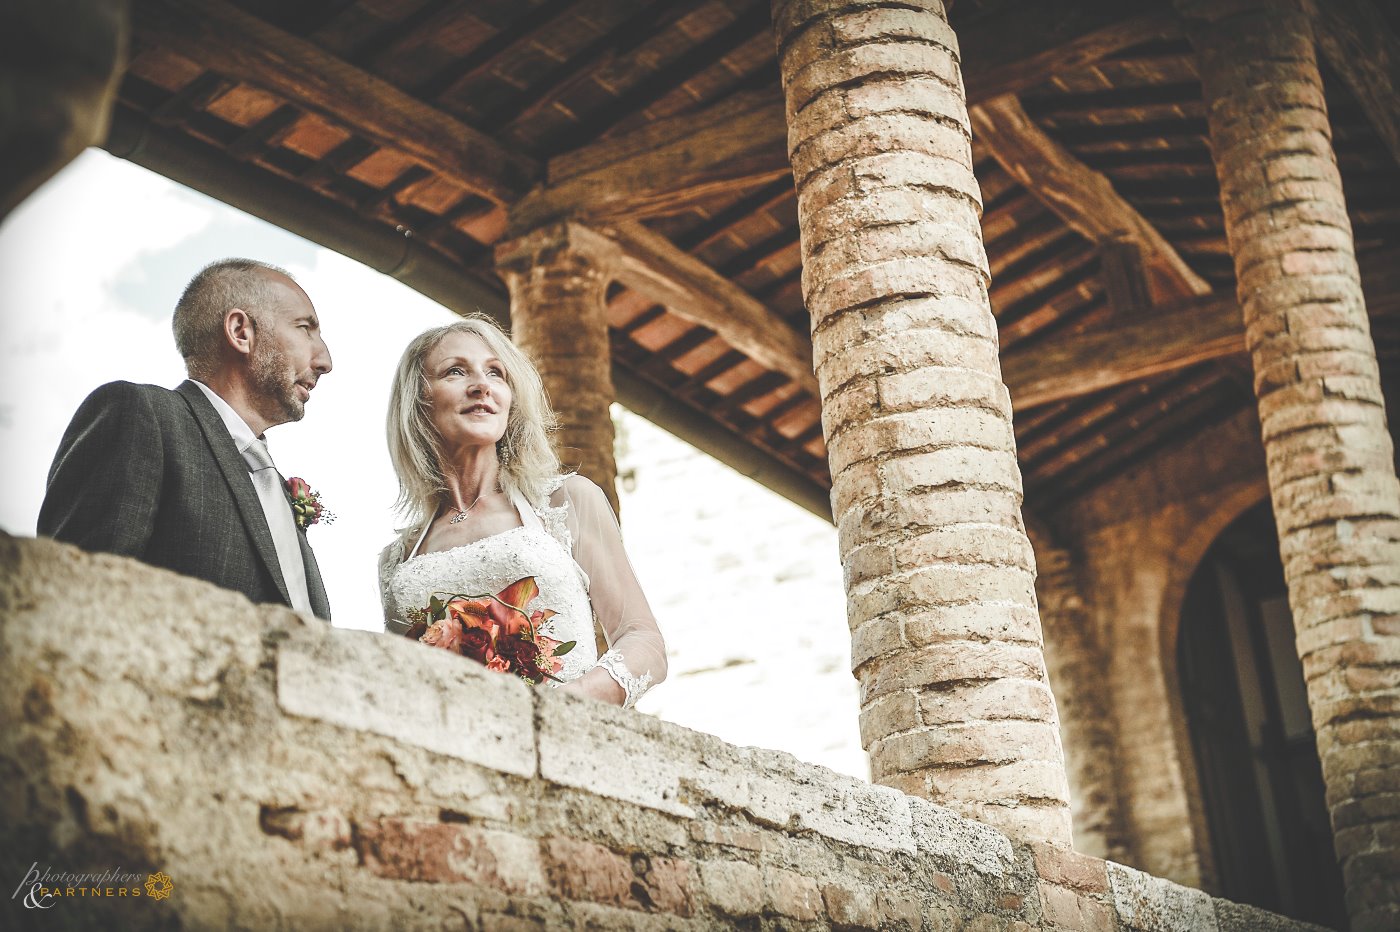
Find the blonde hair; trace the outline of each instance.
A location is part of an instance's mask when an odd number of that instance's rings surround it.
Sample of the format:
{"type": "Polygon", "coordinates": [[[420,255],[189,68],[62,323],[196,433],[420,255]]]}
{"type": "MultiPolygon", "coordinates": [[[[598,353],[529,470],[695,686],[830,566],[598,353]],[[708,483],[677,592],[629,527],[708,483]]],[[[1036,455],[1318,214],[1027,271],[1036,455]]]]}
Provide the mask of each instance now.
{"type": "Polygon", "coordinates": [[[425,362],[429,354],[450,334],[463,333],[478,336],[504,365],[506,379],[512,394],[505,433],[496,446],[503,491],[520,493],[532,504],[542,503],[562,469],[549,437],[558,424],[537,369],[493,319],[477,314],[423,332],[408,344],[396,368],[387,415],[388,450],[401,488],[396,506],[415,527],[432,518],[446,494],[440,437],[434,427],[425,362]]]}

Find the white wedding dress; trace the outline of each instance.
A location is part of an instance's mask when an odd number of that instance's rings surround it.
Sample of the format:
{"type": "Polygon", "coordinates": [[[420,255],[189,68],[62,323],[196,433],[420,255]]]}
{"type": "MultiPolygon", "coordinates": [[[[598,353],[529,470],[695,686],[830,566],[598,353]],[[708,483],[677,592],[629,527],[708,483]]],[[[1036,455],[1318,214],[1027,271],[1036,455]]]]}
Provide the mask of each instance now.
{"type": "Polygon", "coordinates": [[[604,492],[588,479],[574,475],[561,478],[547,501],[532,505],[517,494],[512,496],[521,526],[442,551],[418,553],[430,522],[408,530],[380,554],[379,574],[387,631],[400,635],[408,630],[407,611],[426,607],[434,594],[478,596],[497,593],[525,576],[534,576],[540,592],[528,610],[552,609],[556,614],[541,625],[541,633],[560,641],[576,641],[575,647],[563,657],[558,677],[566,683],[601,665],[624,690],[629,708],[651,684],[665,678],[665,648],[654,618],[622,546],[620,530],[604,492]],[[610,647],[599,659],[594,636],[594,612],[610,647]]]}

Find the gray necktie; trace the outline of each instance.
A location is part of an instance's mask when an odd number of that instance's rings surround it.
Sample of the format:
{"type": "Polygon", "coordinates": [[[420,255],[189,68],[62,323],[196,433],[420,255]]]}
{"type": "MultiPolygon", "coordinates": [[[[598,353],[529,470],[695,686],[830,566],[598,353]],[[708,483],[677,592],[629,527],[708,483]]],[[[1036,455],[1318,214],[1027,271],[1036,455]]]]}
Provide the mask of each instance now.
{"type": "Polygon", "coordinates": [[[274,464],[265,441],[256,437],[245,452],[248,460],[252,480],[269,525],[282,573],[294,608],[304,612],[311,612],[305,570],[294,516],[285,491],[283,481],[274,464]]]}

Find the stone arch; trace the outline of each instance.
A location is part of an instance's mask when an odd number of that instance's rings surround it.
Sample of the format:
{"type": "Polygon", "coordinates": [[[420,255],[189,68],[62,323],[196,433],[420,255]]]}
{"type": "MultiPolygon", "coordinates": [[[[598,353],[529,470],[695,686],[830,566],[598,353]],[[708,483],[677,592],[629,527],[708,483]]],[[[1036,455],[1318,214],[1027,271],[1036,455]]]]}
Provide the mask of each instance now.
{"type": "Polygon", "coordinates": [[[1182,610],[1188,584],[1215,540],[1247,510],[1270,498],[1267,483],[1263,478],[1228,492],[1173,551],[1162,597],[1158,628],[1160,658],[1173,741],[1177,751],[1191,826],[1192,842],[1200,868],[1202,888],[1216,890],[1218,881],[1208,822],[1203,808],[1198,763],[1189,732],[1180,684],[1180,673],[1176,649],[1182,610]]]}

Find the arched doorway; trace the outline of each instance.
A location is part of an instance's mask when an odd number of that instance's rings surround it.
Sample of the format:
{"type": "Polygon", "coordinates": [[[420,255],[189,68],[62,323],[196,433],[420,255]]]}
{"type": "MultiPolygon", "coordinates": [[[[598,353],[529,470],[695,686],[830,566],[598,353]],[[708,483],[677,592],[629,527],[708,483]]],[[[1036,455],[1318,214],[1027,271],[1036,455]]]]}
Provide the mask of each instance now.
{"type": "Polygon", "coordinates": [[[1222,896],[1340,929],[1347,925],[1340,870],[1335,860],[1321,774],[1270,505],[1266,501],[1239,516],[1214,542],[1189,581],[1176,648],[1183,704],[1197,764],[1201,796],[1222,896]]]}

